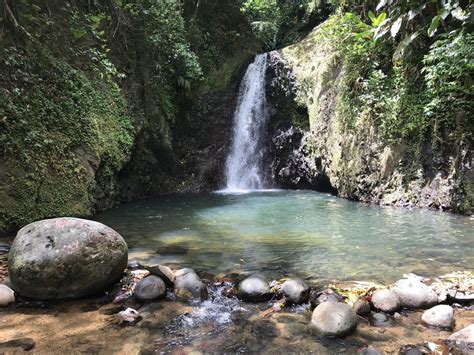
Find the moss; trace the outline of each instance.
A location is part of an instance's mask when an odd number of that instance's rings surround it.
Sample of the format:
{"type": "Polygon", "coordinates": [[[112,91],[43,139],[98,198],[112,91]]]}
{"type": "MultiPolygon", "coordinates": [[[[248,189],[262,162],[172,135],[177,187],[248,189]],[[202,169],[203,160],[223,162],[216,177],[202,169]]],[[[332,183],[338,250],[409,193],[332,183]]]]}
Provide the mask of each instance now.
{"type": "Polygon", "coordinates": [[[125,101],[117,85],[108,77],[78,70],[60,58],[54,57],[43,48],[29,47],[27,51],[12,49],[3,52],[1,63],[5,67],[0,94],[0,104],[2,152],[5,158],[2,165],[6,172],[1,184],[2,209],[0,213],[3,227],[14,225],[19,226],[41,218],[65,215],[90,215],[94,210],[95,170],[100,163],[106,164],[111,171],[117,172],[129,158],[133,137],[131,119],[127,112],[125,101]]]}

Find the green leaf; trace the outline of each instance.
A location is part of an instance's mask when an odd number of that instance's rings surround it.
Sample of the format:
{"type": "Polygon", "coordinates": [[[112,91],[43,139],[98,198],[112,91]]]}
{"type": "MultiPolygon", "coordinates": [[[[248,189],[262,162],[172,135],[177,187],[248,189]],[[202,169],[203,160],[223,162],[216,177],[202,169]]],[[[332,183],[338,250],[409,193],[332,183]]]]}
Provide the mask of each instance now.
{"type": "Polygon", "coordinates": [[[371,11],[369,11],[368,14],[369,19],[372,21],[373,24],[376,20],[376,17],[374,13],[371,11]]]}
{"type": "Polygon", "coordinates": [[[439,24],[441,17],[442,16],[438,15],[434,17],[433,18],[427,32],[428,32],[429,37],[432,37],[435,33],[439,24]]]}

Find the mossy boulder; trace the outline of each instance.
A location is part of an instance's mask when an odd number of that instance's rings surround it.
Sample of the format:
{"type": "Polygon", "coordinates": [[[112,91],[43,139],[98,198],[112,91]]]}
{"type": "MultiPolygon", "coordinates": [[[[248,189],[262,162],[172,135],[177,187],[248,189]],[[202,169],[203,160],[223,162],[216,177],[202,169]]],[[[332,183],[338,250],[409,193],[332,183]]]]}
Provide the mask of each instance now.
{"type": "Polygon", "coordinates": [[[70,299],[97,294],[104,290],[120,279],[127,264],[128,258],[128,247],[123,238],[114,230],[98,222],[75,218],[66,217],[38,221],[23,227],[18,233],[11,247],[8,263],[8,268],[13,289],[22,296],[37,299],[70,299]]]}

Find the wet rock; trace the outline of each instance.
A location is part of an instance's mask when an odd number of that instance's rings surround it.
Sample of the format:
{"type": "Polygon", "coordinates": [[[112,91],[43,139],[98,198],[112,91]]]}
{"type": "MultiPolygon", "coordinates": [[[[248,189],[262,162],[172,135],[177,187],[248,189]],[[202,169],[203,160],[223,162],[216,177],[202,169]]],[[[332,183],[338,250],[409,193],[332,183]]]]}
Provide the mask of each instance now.
{"type": "Polygon", "coordinates": [[[373,291],[372,298],[372,303],[375,309],[385,312],[392,313],[400,309],[401,304],[397,293],[389,289],[384,289],[380,290],[373,291]]]}
{"type": "Polygon", "coordinates": [[[196,300],[204,300],[207,296],[207,288],[193,269],[188,268],[184,268],[179,270],[175,272],[174,288],[175,294],[177,298],[183,301],[196,300]]]}
{"type": "Polygon", "coordinates": [[[371,347],[370,346],[363,349],[358,352],[361,355],[381,355],[381,352],[376,349],[377,348],[371,347]]]}
{"type": "Polygon", "coordinates": [[[284,294],[288,301],[297,304],[301,304],[307,302],[309,298],[309,293],[310,289],[302,280],[296,279],[291,279],[284,282],[281,287],[281,292],[284,294]]]}
{"type": "Polygon", "coordinates": [[[353,308],[356,314],[360,316],[365,316],[369,314],[370,314],[371,308],[369,302],[360,300],[358,300],[353,304],[353,308]]]}
{"type": "Polygon", "coordinates": [[[18,233],[11,247],[9,257],[8,268],[13,289],[23,296],[38,299],[65,299],[76,298],[96,294],[104,290],[120,279],[127,264],[128,250],[126,243],[120,235],[112,229],[98,222],[75,218],[66,217],[37,221],[22,228],[18,233]]]}
{"type": "Polygon", "coordinates": [[[160,277],[165,283],[167,287],[174,287],[175,272],[168,267],[163,265],[153,265],[147,268],[147,269],[150,273],[151,274],[160,277]]]}
{"type": "Polygon", "coordinates": [[[415,345],[405,345],[400,348],[399,353],[401,355],[419,355],[426,354],[430,353],[426,350],[424,349],[421,349],[415,345]]]}
{"type": "Polygon", "coordinates": [[[393,291],[399,296],[401,305],[402,307],[413,308],[430,308],[438,303],[438,297],[435,291],[434,292],[431,288],[419,281],[414,279],[401,279],[394,284],[393,291]]]}
{"type": "Polygon", "coordinates": [[[332,290],[331,289],[327,289],[319,292],[313,289],[310,293],[310,302],[312,307],[314,308],[316,307],[320,304],[324,302],[341,302],[343,299],[343,297],[332,290]]]}
{"type": "Polygon", "coordinates": [[[239,283],[238,290],[238,298],[250,302],[259,302],[266,301],[272,298],[273,294],[270,289],[268,281],[260,274],[256,274],[248,277],[239,283]]]}
{"type": "Polygon", "coordinates": [[[0,343],[0,349],[9,348],[22,348],[23,351],[28,351],[34,348],[35,344],[35,341],[31,338],[23,338],[19,339],[16,339],[0,343]]]}
{"type": "Polygon", "coordinates": [[[139,312],[132,308],[127,308],[127,309],[118,313],[119,319],[118,323],[121,325],[133,325],[137,323],[137,322],[141,320],[141,316],[140,316],[139,312]]]}
{"type": "Polygon", "coordinates": [[[381,312],[379,313],[372,313],[369,319],[370,324],[375,327],[390,327],[394,325],[394,323],[393,319],[386,314],[381,312]]]}
{"type": "Polygon", "coordinates": [[[7,286],[2,284],[0,284],[0,307],[5,307],[14,303],[15,302],[15,298],[14,291],[7,286]]]}
{"type": "Polygon", "coordinates": [[[447,340],[454,341],[457,343],[474,343],[474,323],[452,334],[447,340]]]}
{"type": "Polygon", "coordinates": [[[134,294],[135,298],[139,301],[151,301],[165,298],[167,290],[165,283],[162,279],[153,275],[151,275],[146,277],[137,283],[134,290],[134,294]]]}
{"type": "Polygon", "coordinates": [[[331,336],[342,337],[349,334],[355,330],[357,326],[357,316],[353,309],[347,304],[339,302],[324,302],[317,306],[313,312],[309,327],[311,331],[324,336],[331,336]]]}
{"type": "Polygon", "coordinates": [[[424,323],[429,326],[444,328],[448,329],[452,329],[454,322],[454,312],[452,307],[448,305],[438,305],[428,310],[423,313],[421,318],[424,323]]]}

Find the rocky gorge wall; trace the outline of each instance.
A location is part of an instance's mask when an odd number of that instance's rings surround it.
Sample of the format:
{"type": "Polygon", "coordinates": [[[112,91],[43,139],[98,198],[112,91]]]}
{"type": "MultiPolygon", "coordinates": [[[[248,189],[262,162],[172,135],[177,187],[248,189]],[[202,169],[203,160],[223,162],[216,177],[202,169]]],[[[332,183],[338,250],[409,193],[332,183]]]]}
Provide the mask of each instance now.
{"type": "Polygon", "coordinates": [[[54,3],[21,1],[5,1],[5,16],[0,19],[2,30],[2,45],[0,49],[0,233],[9,233],[34,220],[59,216],[88,216],[124,201],[171,192],[212,190],[221,184],[227,143],[231,127],[233,106],[241,74],[260,46],[242,15],[238,4],[232,1],[185,1],[178,12],[171,3],[98,1],[86,4],[69,1],[54,3]]]}
{"type": "MultiPolygon", "coordinates": [[[[281,127],[273,127],[271,132],[273,157],[272,171],[275,182],[284,187],[309,188],[336,193],[343,198],[386,205],[427,207],[468,214],[472,213],[473,187],[474,176],[472,172],[472,136],[469,128],[470,112],[457,112],[456,125],[443,132],[442,143],[438,145],[432,122],[413,129],[410,135],[387,139],[387,128],[379,121],[388,122],[388,110],[382,111],[381,118],[374,115],[373,103],[359,99],[369,96],[379,105],[388,105],[385,96],[390,96],[392,101],[401,108],[395,114],[395,119],[404,119],[405,111],[410,115],[418,114],[422,119],[431,122],[425,113],[412,113],[418,106],[406,104],[394,88],[386,88],[381,92],[376,91],[364,77],[348,64],[348,58],[341,45],[345,34],[334,32],[334,26],[347,26],[342,15],[335,15],[314,30],[301,42],[271,53],[271,61],[268,91],[273,106],[285,105],[294,107],[302,112],[297,120],[288,115],[276,115],[275,120],[281,127]],[[300,122],[305,114],[302,110],[307,109],[306,118],[310,126],[306,128],[300,122]],[[353,93],[353,97],[348,96],[348,90],[353,93]],[[357,85],[362,88],[357,94],[357,85]]],[[[428,89],[424,87],[418,91],[423,93],[428,89]]],[[[457,107],[453,105],[451,110],[455,111],[457,107]]],[[[408,94],[408,98],[417,96],[408,94]]]]}

